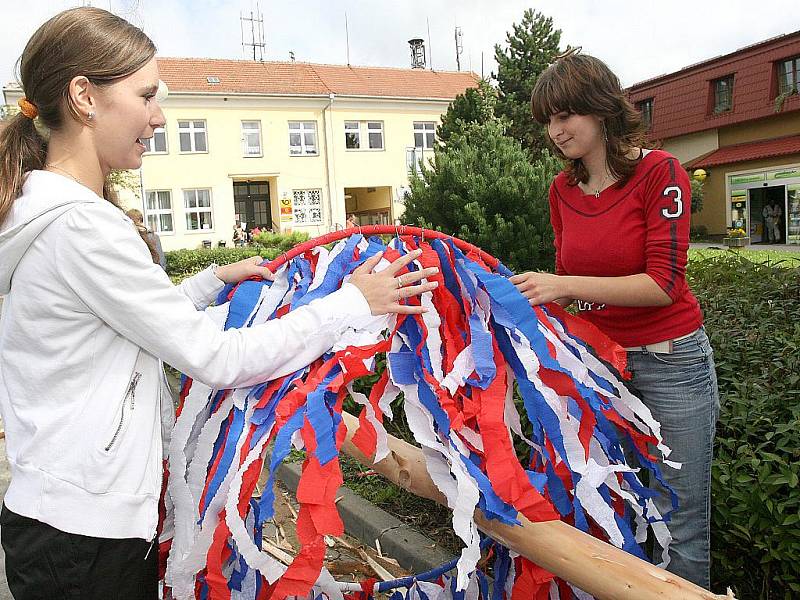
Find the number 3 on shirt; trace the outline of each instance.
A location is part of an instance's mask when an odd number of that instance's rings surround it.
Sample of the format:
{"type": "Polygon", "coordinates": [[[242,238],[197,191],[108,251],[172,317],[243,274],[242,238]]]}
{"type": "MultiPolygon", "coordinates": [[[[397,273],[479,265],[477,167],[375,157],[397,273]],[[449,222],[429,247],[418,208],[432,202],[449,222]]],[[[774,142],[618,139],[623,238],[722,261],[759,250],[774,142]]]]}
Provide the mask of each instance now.
{"type": "Polygon", "coordinates": [[[683,213],[682,189],[677,186],[669,186],[663,190],[663,196],[671,197],[675,205],[674,212],[671,212],[669,208],[662,209],[661,214],[668,219],[672,219],[680,217],[683,213]]]}

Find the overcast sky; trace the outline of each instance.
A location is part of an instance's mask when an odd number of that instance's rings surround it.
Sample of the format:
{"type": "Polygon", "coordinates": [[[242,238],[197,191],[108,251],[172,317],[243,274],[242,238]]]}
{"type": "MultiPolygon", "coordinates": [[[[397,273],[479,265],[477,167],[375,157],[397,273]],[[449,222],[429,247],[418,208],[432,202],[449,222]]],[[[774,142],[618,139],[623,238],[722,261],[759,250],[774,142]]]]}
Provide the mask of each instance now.
{"type": "MultiPolygon", "coordinates": [[[[710,58],[774,36],[800,30],[800,2],[796,0],[678,0],[646,2],[639,0],[542,0],[537,2],[508,0],[260,0],[266,40],[265,60],[288,60],[290,50],[298,61],[347,64],[345,12],[349,29],[350,65],[410,67],[408,38],[425,37],[430,66],[438,70],[456,70],[454,28],[460,27],[464,38],[461,68],[481,74],[481,56],[486,77],[496,68],[493,58],[495,43],[505,44],[505,37],[514,22],[520,22],[524,10],[529,6],[553,18],[555,27],[562,30],[562,44],[581,45],[585,52],[604,58],[626,86],[710,58]]],[[[243,58],[240,12],[256,11],[256,3],[249,0],[96,0],[90,1],[32,0],[20,2],[3,1],[0,7],[0,83],[14,79],[14,65],[31,33],[50,16],[68,7],[85,4],[111,9],[143,28],[157,44],[160,55],[230,58],[243,58]]]]}

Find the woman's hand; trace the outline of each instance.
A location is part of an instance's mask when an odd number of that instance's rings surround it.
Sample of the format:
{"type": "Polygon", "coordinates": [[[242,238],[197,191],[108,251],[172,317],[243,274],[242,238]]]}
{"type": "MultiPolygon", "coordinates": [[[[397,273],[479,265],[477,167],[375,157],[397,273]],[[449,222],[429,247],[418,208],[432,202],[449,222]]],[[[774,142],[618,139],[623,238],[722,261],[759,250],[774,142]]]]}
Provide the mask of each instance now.
{"type": "Polygon", "coordinates": [[[422,253],[419,249],[397,259],[381,272],[377,273],[372,272],[382,258],[382,253],[378,253],[368,259],[354,271],[348,281],[354,285],[360,290],[366,299],[374,316],[388,313],[419,314],[427,311],[421,306],[401,304],[401,299],[418,296],[424,292],[432,291],[438,286],[438,282],[429,282],[417,285],[410,285],[438,273],[438,268],[434,267],[408,272],[397,277],[395,275],[422,253]]]}
{"type": "Polygon", "coordinates": [[[531,305],[537,305],[555,301],[559,299],[563,299],[569,296],[565,288],[564,278],[560,276],[542,272],[525,272],[511,277],[510,280],[517,288],[529,301],[531,305]]]}
{"type": "Polygon", "coordinates": [[[270,280],[274,280],[274,275],[270,270],[260,265],[264,260],[259,256],[255,256],[237,262],[216,267],[215,276],[226,283],[236,283],[250,278],[254,276],[258,276],[264,279],[270,280]]]}

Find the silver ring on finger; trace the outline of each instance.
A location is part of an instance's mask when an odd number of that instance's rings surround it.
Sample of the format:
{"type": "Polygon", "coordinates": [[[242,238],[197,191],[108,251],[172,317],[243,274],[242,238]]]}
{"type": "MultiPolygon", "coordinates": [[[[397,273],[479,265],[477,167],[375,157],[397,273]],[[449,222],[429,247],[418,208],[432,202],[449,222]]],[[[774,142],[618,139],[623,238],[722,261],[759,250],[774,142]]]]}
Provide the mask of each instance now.
{"type": "Polygon", "coordinates": [[[399,289],[404,286],[403,285],[402,279],[402,275],[396,278],[397,285],[397,289],[399,289]]]}

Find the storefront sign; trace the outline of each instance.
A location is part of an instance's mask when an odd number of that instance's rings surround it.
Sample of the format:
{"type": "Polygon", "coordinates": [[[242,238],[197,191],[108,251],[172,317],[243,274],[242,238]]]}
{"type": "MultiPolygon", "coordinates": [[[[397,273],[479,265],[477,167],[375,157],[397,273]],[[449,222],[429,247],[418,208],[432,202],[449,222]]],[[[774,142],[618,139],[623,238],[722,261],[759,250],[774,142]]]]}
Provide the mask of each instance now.
{"type": "Polygon", "coordinates": [[[792,168],[775,171],[768,172],[766,176],[767,180],[772,180],[792,178],[800,178],[800,167],[796,168],[792,168]]]}
{"type": "Polygon", "coordinates": [[[765,180],[765,173],[761,172],[763,173],[758,173],[739,175],[729,177],[729,181],[731,185],[744,184],[749,183],[760,182],[765,180]]]}

